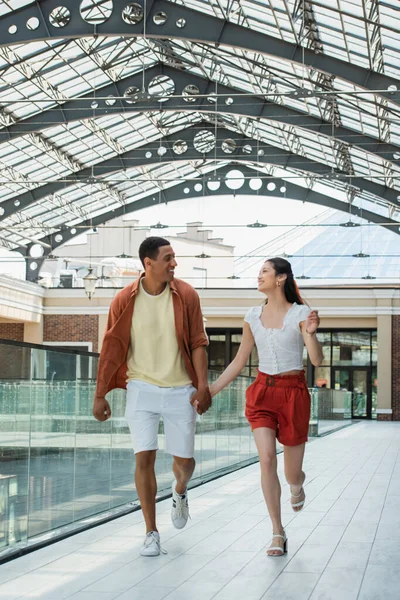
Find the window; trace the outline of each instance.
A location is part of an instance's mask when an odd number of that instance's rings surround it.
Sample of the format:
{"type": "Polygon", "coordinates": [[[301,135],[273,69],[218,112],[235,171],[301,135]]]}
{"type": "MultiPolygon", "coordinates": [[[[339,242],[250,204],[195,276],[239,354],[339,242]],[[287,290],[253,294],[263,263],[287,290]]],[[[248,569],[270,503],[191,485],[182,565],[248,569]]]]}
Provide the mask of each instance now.
{"type": "Polygon", "coordinates": [[[370,332],[332,332],[332,364],[336,366],[370,366],[370,353],[371,349],[370,332]]]}

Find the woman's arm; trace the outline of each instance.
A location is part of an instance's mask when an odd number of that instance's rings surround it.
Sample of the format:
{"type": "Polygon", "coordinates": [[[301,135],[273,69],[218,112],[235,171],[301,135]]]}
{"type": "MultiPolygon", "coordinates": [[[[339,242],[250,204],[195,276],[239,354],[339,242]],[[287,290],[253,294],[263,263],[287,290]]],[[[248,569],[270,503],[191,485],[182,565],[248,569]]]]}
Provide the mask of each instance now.
{"type": "Polygon", "coordinates": [[[221,391],[239,375],[245,366],[247,362],[255,342],[249,324],[244,321],[242,340],[236,356],[216,381],[210,387],[211,396],[213,397],[221,391]]]}
{"type": "Polygon", "coordinates": [[[318,314],[318,311],[311,311],[306,320],[301,322],[300,325],[304,341],[312,364],[317,367],[321,365],[323,360],[323,353],[322,348],[317,338],[316,334],[320,321],[318,314]]]}

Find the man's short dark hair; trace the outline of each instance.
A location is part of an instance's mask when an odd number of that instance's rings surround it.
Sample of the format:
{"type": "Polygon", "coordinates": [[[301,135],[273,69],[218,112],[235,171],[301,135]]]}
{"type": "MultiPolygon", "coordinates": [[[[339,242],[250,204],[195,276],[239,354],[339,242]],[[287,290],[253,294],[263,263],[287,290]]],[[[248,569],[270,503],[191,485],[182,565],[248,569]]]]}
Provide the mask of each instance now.
{"type": "Polygon", "coordinates": [[[159,253],[159,247],[166,246],[170,245],[170,242],[164,238],[160,237],[152,236],[146,238],[141,244],[139,248],[139,257],[144,268],[144,260],[146,257],[151,259],[156,260],[159,253]]]}

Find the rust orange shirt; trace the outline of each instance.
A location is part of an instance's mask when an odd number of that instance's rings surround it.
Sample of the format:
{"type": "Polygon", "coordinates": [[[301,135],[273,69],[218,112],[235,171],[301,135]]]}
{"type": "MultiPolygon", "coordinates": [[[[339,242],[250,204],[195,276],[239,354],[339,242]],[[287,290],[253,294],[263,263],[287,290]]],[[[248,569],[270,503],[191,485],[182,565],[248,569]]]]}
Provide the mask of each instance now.
{"type": "MultiPolygon", "coordinates": [[[[116,295],[110,306],[105,334],[103,340],[98,366],[96,396],[103,397],[110,391],[116,388],[126,389],[127,369],[127,360],[130,343],[130,333],[135,301],[139,286],[140,278],[132,284],[126,287],[116,295]]],[[[198,347],[208,345],[208,340],[205,332],[199,297],[194,288],[182,280],[174,279],[170,284],[172,294],[176,335],[179,348],[182,355],[187,372],[193,384],[197,388],[198,381],[192,361],[191,352],[198,347]]]]}

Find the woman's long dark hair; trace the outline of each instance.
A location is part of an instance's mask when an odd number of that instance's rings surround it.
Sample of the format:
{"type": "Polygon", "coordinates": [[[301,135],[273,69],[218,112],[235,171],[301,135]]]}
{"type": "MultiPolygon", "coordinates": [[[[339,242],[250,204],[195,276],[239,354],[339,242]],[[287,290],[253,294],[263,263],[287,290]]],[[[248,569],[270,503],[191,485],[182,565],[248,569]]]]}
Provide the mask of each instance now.
{"type": "Polygon", "coordinates": [[[293,276],[291,265],[288,261],[284,259],[279,257],[274,258],[270,258],[265,261],[271,263],[277,275],[286,274],[287,276],[284,285],[284,292],[286,299],[289,303],[306,304],[302,298],[299,290],[295,280],[293,276]]]}

